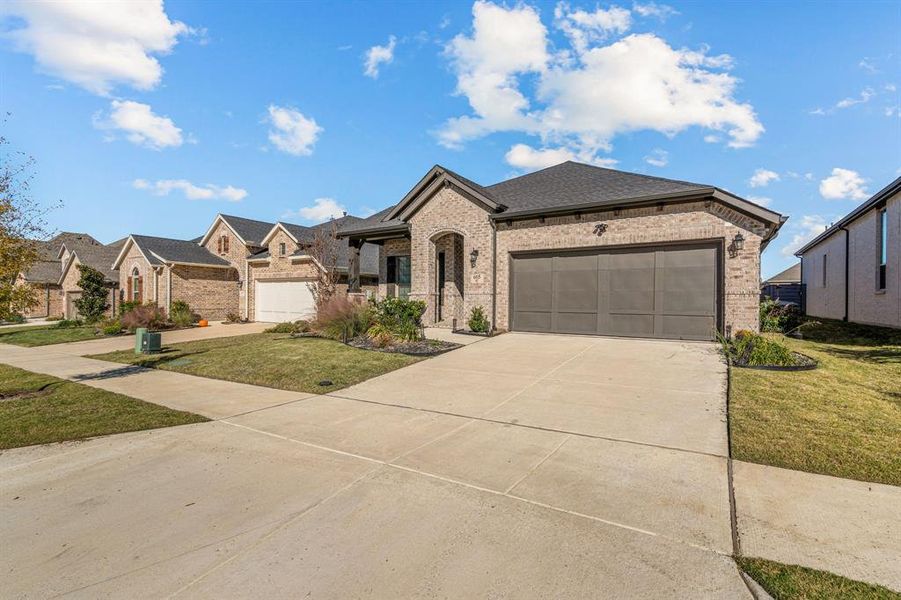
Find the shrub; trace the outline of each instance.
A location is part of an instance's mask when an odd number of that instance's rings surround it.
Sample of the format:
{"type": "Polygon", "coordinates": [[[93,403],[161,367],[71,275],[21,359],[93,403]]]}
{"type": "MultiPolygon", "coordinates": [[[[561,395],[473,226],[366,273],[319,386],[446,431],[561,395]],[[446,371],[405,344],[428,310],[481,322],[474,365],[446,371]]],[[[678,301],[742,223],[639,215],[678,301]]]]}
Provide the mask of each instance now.
{"type": "Polygon", "coordinates": [[[372,316],[373,320],[395,336],[405,341],[417,341],[423,338],[421,318],[427,306],[424,301],[395,298],[387,298],[381,301],[371,303],[372,316]]]}
{"type": "Polygon", "coordinates": [[[104,335],[116,335],[122,332],[123,328],[121,322],[117,319],[108,319],[102,323],[100,329],[104,335]]]}
{"type": "Polygon", "coordinates": [[[803,321],[803,316],[800,310],[796,305],[790,304],[780,304],[770,298],[765,298],[761,301],[759,309],[761,330],[765,332],[778,332],[785,333],[795,329],[801,325],[803,321]]]}
{"type": "Polygon", "coordinates": [[[119,306],[119,315],[121,316],[125,314],[142,305],[140,301],[122,301],[119,306]]]}
{"type": "Polygon", "coordinates": [[[180,327],[187,327],[192,325],[200,319],[199,315],[193,313],[188,303],[180,300],[171,302],[170,317],[171,322],[180,327]]]}
{"type": "Polygon", "coordinates": [[[10,323],[19,324],[23,323],[27,320],[23,315],[19,314],[11,314],[7,320],[10,323]]]}
{"type": "Polygon", "coordinates": [[[87,323],[96,323],[102,319],[106,311],[110,306],[107,300],[110,293],[110,288],[103,274],[98,270],[80,263],[77,268],[79,272],[78,286],[82,291],[80,297],[74,301],[80,315],[82,315],[87,323]]]}
{"type": "Polygon", "coordinates": [[[736,363],[747,366],[794,366],[797,361],[791,350],[778,342],[748,331],[743,330],[736,333],[732,340],[722,340],[725,353],[736,363]]]}
{"type": "Polygon", "coordinates": [[[482,307],[481,306],[477,306],[472,309],[468,322],[469,329],[474,332],[483,333],[488,333],[490,325],[482,307]]]}
{"type": "Polygon", "coordinates": [[[247,321],[240,316],[240,315],[236,313],[231,312],[226,314],[225,322],[230,324],[243,323],[247,321]]]}
{"type": "Polygon", "coordinates": [[[158,329],[164,327],[167,323],[166,313],[165,310],[153,304],[137,305],[121,317],[121,324],[130,332],[134,332],[137,328],[158,329]]]}
{"type": "Polygon", "coordinates": [[[299,333],[305,333],[310,331],[310,325],[308,321],[304,320],[300,320],[292,322],[285,322],[277,324],[264,330],[265,333],[296,334],[299,333]]]}
{"type": "Polygon", "coordinates": [[[56,323],[55,327],[63,329],[70,328],[79,327],[83,325],[83,321],[79,319],[61,319],[56,323]]]}
{"type": "Polygon", "coordinates": [[[315,321],[311,324],[314,330],[324,337],[344,341],[363,334],[369,329],[373,322],[372,316],[369,308],[351,301],[346,297],[334,296],[320,306],[315,321]]]}

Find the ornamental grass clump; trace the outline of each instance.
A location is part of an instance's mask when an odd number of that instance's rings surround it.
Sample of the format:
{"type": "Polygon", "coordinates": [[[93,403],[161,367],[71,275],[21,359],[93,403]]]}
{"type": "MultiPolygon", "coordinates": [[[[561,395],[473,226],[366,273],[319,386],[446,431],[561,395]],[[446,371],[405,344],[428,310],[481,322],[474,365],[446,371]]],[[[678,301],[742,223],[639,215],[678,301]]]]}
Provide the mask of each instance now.
{"type": "Polygon", "coordinates": [[[312,329],[320,335],[324,337],[340,341],[346,341],[363,334],[369,329],[372,323],[372,316],[368,307],[354,302],[345,297],[334,296],[321,304],[318,309],[316,318],[311,324],[312,329]]]}

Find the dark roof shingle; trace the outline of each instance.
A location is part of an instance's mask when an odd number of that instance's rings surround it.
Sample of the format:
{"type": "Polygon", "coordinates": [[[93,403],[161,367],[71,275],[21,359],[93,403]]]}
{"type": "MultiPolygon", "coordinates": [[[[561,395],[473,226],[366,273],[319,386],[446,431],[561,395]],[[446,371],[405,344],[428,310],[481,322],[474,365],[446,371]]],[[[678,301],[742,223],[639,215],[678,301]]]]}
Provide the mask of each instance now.
{"type": "Polygon", "coordinates": [[[231,228],[249,245],[259,246],[261,242],[269,232],[275,224],[273,223],[260,221],[229,215],[220,214],[221,218],[226,221],[231,228]]]}
{"type": "Polygon", "coordinates": [[[152,264],[159,265],[165,262],[174,262],[220,266],[230,266],[228,262],[210,252],[205,248],[192,241],[139,235],[132,235],[131,237],[146,257],[152,264]]]}

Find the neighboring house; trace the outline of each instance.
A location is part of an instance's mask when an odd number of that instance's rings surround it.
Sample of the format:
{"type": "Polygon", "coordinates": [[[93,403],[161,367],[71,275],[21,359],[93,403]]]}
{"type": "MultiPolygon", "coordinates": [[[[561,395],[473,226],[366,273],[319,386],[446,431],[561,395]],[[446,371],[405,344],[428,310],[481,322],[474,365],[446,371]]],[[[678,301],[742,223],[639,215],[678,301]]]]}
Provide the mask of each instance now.
{"type": "Polygon", "coordinates": [[[379,294],[407,296],[426,301],[425,323],[463,326],[474,307],[483,307],[494,328],[502,330],[619,335],[662,338],[713,339],[718,330],[728,335],[740,329],[759,330],[758,314],[761,250],[773,239],[786,217],[714,187],[567,162],[490,186],[482,186],[440,166],[433,167],[398,204],[364,220],[345,225],[339,234],[350,241],[350,292],[358,291],[361,272],[359,250],[365,241],[383,246],[379,272],[379,294]]]}
{"type": "MultiPolygon", "coordinates": [[[[348,287],[349,246],[346,238],[338,239],[335,247],[333,264],[323,264],[310,254],[310,249],[317,237],[327,243],[338,229],[362,221],[358,218],[346,215],[338,219],[310,227],[280,222],[271,227],[262,240],[266,249],[247,259],[248,273],[246,280],[251,283],[246,288],[247,295],[248,317],[257,321],[280,322],[312,317],[315,310],[313,293],[311,287],[319,278],[320,269],[334,268],[338,274],[338,292],[345,295],[348,287]]],[[[377,291],[379,268],[379,245],[365,244],[362,248],[360,269],[361,289],[374,295],[377,291]]]]}
{"type": "Polygon", "coordinates": [[[18,283],[27,283],[36,289],[38,304],[25,312],[25,316],[30,318],[63,316],[65,308],[63,294],[60,282],[63,263],[61,250],[63,246],[73,249],[90,246],[103,246],[100,242],[87,234],[72,232],[62,232],[49,240],[36,242],[38,249],[38,259],[27,272],[21,274],[18,278],[18,283]]]}
{"type": "Polygon", "coordinates": [[[77,266],[82,265],[91,267],[102,273],[110,289],[108,300],[109,306],[106,314],[111,315],[115,314],[118,305],[117,296],[119,285],[119,275],[112,265],[127,240],[121,239],[108,245],[78,244],[65,243],[61,246],[58,254],[62,265],[58,282],[62,295],[62,307],[64,318],[73,319],[79,315],[75,301],[81,297],[82,291],[78,284],[81,274],[77,266]]]}
{"type": "Polygon", "coordinates": [[[248,304],[249,284],[247,258],[264,250],[266,245],[263,241],[276,224],[228,215],[218,214],[204,236],[193,241],[204,247],[211,253],[225,260],[236,269],[238,277],[238,301],[236,313],[245,318],[249,318],[248,304]]]}
{"type": "Polygon", "coordinates": [[[783,271],[764,281],[761,285],[761,295],[777,301],[791,303],[802,306],[801,263],[796,263],[783,271]]]}
{"type": "Polygon", "coordinates": [[[893,327],[901,327],[901,176],[797,251],[795,255],[801,258],[801,280],[805,288],[806,312],[811,316],[893,327]]]}
{"type": "Polygon", "coordinates": [[[118,270],[122,301],[153,302],[169,311],[173,302],[178,300],[187,302],[195,312],[203,318],[211,320],[221,320],[231,313],[237,313],[239,298],[239,282],[237,269],[227,260],[210,252],[207,248],[193,241],[137,235],[132,235],[127,238],[111,267],[118,270]]]}

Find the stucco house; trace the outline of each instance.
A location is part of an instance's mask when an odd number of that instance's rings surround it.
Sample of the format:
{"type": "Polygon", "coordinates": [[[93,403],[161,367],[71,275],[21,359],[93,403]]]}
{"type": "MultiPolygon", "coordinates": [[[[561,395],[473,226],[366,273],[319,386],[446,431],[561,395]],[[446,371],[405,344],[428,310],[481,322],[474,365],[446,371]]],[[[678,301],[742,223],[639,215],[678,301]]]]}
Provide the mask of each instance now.
{"type": "Polygon", "coordinates": [[[618,171],[571,161],[485,187],[440,166],[433,167],[397,204],[369,218],[343,226],[340,235],[349,241],[350,292],[360,291],[360,251],[365,243],[383,246],[379,267],[379,294],[408,296],[426,301],[425,323],[463,327],[473,307],[482,306],[496,330],[598,334],[663,338],[712,339],[718,330],[728,335],[740,329],[758,330],[760,254],[787,218],[713,186],[618,171]]]}
{"type": "Polygon", "coordinates": [[[60,247],[58,255],[61,263],[61,271],[58,282],[62,295],[62,308],[63,316],[68,319],[74,319],[79,315],[75,302],[81,297],[82,291],[78,284],[81,274],[77,266],[82,265],[91,267],[102,273],[110,289],[107,301],[109,306],[106,314],[111,315],[116,313],[118,304],[119,274],[111,265],[121,250],[126,240],[122,239],[107,245],[81,244],[63,243],[60,247]]]}
{"type": "Polygon", "coordinates": [[[816,317],[838,319],[859,323],[901,328],[901,177],[899,177],[801,248],[795,254],[801,258],[801,277],[805,290],[807,314],[816,317]]]}
{"type": "Polygon", "coordinates": [[[195,312],[209,320],[222,320],[230,313],[237,313],[239,300],[238,270],[227,260],[210,252],[207,248],[194,241],[137,235],[129,235],[112,264],[112,268],[118,271],[121,301],[152,302],[169,310],[173,301],[179,300],[187,302],[195,312]]]}
{"type": "Polygon", "coordinates": [[[65,308],[63,291],[60,281],[64,262],[62,258],[64,245],[70,251],[84,247],[99,247],[103,244],[87,234],[75,232],[62,232],[47,241],[36,241],[38,256],[38,260],[25,272],[19,275],[17,283],[31,285],[36,291],[38,304],[25,311],[24,316],[30,318],[63,316],[65,308]]]}
{"type": "MultiPolygon", "coordinates": [[[[340,218],[310,227],[282,222],[274,224],[262,241],[266,248],[247,259],[248,269],[247,280],[252,283],[246,288],[247,316],[257,321],[278,322],[309,318],[314,314],[314,299],[310,286],[319,279],[319,270],[332,268],[337,271],[338,293],[347,293],[350,254],[348,240],[344,238],[334,239],[335,231],[363,220],[356,217],[347,215],[340,218]],[[334,242],[334,251],[326,254],[331,255],[333,264],[323,264],[309,252],[318,235],[321,240],[334,242]]],[[[373,295],[377,293],[379,266],[380,246],[373,244],[363,244],[360,250],[359,291],[373,295]]]]}

